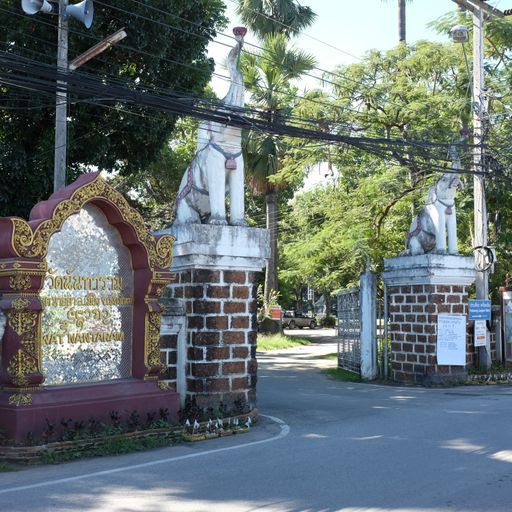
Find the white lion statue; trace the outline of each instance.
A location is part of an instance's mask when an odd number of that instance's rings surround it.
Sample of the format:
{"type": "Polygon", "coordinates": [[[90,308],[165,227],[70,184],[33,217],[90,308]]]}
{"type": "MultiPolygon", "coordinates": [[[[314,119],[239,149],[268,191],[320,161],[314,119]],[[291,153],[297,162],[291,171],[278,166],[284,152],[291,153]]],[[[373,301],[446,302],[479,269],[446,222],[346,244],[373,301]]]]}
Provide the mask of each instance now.
{"type": "MultiPolygon", "coordinates": [[[[410,255],[416,255],[428,253],[439,253],[458,254],[456,218],[455,201],[455,194],[457,189],[464,189],[463,183],[456,172],[444,174],[435,185],[429,189],[427,203],[412,222],[406,240],[406,251],[401,254],[410,255]]],[[[453,161],[452,170],[457,171],[460,167],[460,162],[453,146],[450,151],[453,161]]]]}
{"type": "MultiPolygon", "coordinates": [[[[244,166],[241,145],[241,128],[210,121],[204,121],[199,125],[197,148],[195,156],[182,179],[176,201],[176,214],[174,224],[185,224],[204,223],[224,225],[228,224],[226,213],[226,194],[229,190],[229,224],[239,226],[246,225],[244,213],[244,166]]],[[[222,101],[226,106],[242,108],[244,104],[244,88],[242,75],[239,69],[239,57],[246,31],[245,27],[236,27],[233,31],[237,42],[228,55],[228,67],[231,79],[230,89],[222,101]]]]}

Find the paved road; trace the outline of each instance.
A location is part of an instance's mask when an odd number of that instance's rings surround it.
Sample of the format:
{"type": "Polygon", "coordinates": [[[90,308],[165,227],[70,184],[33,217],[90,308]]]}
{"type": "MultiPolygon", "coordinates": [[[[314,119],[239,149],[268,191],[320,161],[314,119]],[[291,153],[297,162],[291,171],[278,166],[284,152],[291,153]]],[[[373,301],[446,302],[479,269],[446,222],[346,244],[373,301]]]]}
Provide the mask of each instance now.
{"type": "Polygon", "coordinates": [[[467,387],[429,390],[425,389],[348,383],[327,380],[320,370],[330,361],[316,355],[333,351],[334,345],[318,331],[314,331],[318,344],[270,355],[260,353],[259,412],[275,418],[263,417],[259,427],[246,435],[114,458],[88,460],[57,466],[49,466],[0,475],[0,506],[7,511],[187,511],[199,512],[222,511],[283,511],[466,512],[511,512],[512,505],[512,388],[503,386],[467,387]]]}

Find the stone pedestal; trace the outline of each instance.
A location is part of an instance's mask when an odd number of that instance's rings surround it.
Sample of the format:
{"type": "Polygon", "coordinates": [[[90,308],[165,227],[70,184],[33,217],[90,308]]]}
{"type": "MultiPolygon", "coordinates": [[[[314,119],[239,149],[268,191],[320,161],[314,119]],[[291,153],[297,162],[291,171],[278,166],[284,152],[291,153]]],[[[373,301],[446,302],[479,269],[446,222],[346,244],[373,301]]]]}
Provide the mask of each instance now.
{"type": "Polygon", "coordinates": [[[467,373],[467,365],[474,364],[476,355],[471,336],[466,335],[466,366],[444,366],[438,364],[436,351],[438,314],[443,313],[468,315],[468,287],[475,281],[474,261],[472,257],[432,254],[414,256],[402,256],[384,260],[383,280],[388,289],[390,322],[389,336],[391,341],[392,373],[393,380],[400,383],[415,383],[430,384],[454,382],[464,380],[467,373]]]}
{"type": "Polygon", "coordinates": [[[174,260],[171,269],[179,278],[171,286],[174,298],[182,300],[187,317],[186,328],[186,398],[194,398],[199,407],[218,407],[221,403],[229,407],[247,403],[252,409],[255,405],[257,372],[256,351],[257,326],[256,321],[257,304],[256,299],[258,273],[262,270],[269,256],[268,234],[266,230],[239,227],[195,224],[174,227],[168,231],[177,237],[174,247],[174,260]]]}

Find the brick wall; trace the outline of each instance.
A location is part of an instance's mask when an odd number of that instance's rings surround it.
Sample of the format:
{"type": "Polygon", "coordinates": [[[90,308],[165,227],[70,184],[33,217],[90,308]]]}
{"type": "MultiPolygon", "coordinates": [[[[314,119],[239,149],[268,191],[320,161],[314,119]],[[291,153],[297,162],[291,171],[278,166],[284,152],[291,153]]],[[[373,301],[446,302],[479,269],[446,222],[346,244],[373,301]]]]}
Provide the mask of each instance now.
{"type": "MultiPolygon", "coordinates": [[[[438,313],[467,314],[468,310],[467,286],[453,285],[430,285],[405,285],[389,287],[390,307],[389,305],[393,380],[403,383],[433,383],[459,379],[464,371],[463,367],[438,365],[436,355],[437,331],[437,317],[438,313]]],[[[467,332],[466,355],[466,363],[470,366],[476,363],[476,355],[472,337],[467,332]]]]}
{"type": "Polygon", "coordinates": [[[165,369],[163,373],[161,374],[160,379],[166,381],[169,386],[172,390],[176,391],[176,387],[177,371],[176,367],[177,361],[177,334],[167,334],[160,337],[161,355],[161,361],[165,369]]]}
{"type": "MultiPolygon", "coordinates": [[[[257,273],[246,271],[196,269],[178,272],[178,280],[171,285],[174,298],[183,300],[187,319],[187,397],[195,397],[197,405],[201,407],[217,407],[221,402],[229,407],[237,400],[248,403],[251,408],[255,406],[257,373],[256,350],[256,309],[257,273]]],[[[170,339],[166,355],[172,363],[173,358],[172,347],[173,343],[170,339]]],[[[170,374],[172,379],[172,368],[169,368],[170,374]]]]}

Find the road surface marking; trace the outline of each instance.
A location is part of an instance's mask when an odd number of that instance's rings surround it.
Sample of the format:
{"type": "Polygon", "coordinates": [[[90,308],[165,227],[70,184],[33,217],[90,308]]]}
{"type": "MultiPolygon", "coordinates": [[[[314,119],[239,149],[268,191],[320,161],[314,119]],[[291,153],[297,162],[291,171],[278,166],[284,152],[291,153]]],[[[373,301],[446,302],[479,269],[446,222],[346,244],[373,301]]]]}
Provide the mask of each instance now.
{"type": "Polygon", "coordinates": [[[58,479],[27,485],[8,488],[4,489],[0,489],[0,494],[4,494],[14,492],[67,483],[84,479],[107,475],[164,464],[212,454],[244,448],[276,441],[285,437],[289,434],[290,428],[284,421],[276,417],[268,415],[260,414],[260,416],[271,420],[280,425],[280,433],[276,436],[267,439],[221,448],[174,457],[167,458],[139,464],[125,466],[118,468],[79,475],[71,477],[58,479]]]}

